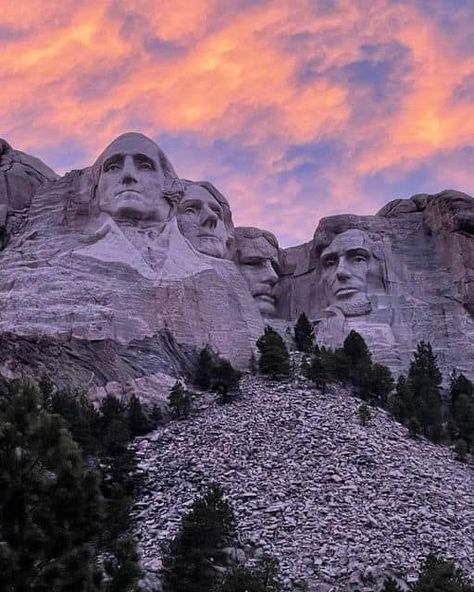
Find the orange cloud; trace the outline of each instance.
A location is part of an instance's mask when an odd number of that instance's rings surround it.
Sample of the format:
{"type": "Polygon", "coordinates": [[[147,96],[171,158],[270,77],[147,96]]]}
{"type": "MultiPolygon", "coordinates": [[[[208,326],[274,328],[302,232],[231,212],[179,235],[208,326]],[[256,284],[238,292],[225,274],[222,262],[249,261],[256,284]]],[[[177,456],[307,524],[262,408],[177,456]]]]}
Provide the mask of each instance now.
{"type": "MultiPolygon", "coordinates": [[[[162,0],[158,5],[151,0],[97,0],[45,2],[38,0],[23,0],[19,6],[9,3],[0,13],[2,107],[1,134],[16,147],[41,155],[65,141],[82,146],[83,154],[75,166],[88,165],[114,136],[132,127],[154,136],[193,137],[197,146],[212,147],[215,141],[225,141],[251,152],[254,163],[251,180],[227,162],[218,173],[234,206],[236,218],[249,225],[252,217],[266,227],[290,228],[295,237],[305,233],[315,216],[353,207],[362,210],[373,207],[378,199],[364,195],[364,178],[389,169],[401,175],[447,151],[471,144],[474,131],[474,105],[468,98],[453,100],[456,89],[474,70],[473,53],[452,43],[451,34],[413,2],[340,0],[324,11],[314,0],[276,0],[246,4],[244,9],[229,0],[162,0]],[[308,146],[329,140],[345,146],[339,161],[323,163],[313,175],[300,180],[298,170],[310,166],[305,155],[287,159],[289,146],[308,146]],[[291,220],[282,220],[274,202],[291,203],[291,220]],[[390,62],[391,46],[404,50],[403,57],[390,62]],[[391,66],[393,80],[382,77],[391,66]],[[255,195],[263,196],[256,205],[255,195]]],[[[207,151],[206,163],[198,151],[192,171],[212,170],[212,150],[207,151]]],[[[453,176],[466,184],[466,170],[452,166],[453,176]]],[[[60,154],[51,166],[62,167],[60,154]]],[[[460,15],[457,27],[468,26],[460,15]]]]}

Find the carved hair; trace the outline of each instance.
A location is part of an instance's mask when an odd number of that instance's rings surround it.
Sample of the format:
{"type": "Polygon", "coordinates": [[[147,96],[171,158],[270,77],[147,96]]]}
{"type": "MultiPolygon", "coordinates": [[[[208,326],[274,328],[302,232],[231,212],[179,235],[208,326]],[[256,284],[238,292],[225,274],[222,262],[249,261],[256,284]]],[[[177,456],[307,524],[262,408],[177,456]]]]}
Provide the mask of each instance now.
{"type": "Polygon", "coordinates": [[[375,268],[375,272],[382,282],[383,288],[387,291],[390,285],[386,260],[383,247],[370,231],[362,218],[358,216],[347,215],[335,216],[322,219],[314,234],[313,240],[312,257],[315,261],[315,266],[321,269],[320,257],[322,253],[332,242],[337,236],[351,230],[357,230],[364,234],[367,240],[367,246],[374,260],[375,268]]]}
{"type": "Polygon", "coordinates": [[[234,232],[236,244],[237,249],[239,241],[244,240],[252,240],[260,238],[264,238],[271,246],[278,250],[279,250],[279,245],[276,237],[271,232],[261,229],[254,227],[237,227],[234,232]]]}

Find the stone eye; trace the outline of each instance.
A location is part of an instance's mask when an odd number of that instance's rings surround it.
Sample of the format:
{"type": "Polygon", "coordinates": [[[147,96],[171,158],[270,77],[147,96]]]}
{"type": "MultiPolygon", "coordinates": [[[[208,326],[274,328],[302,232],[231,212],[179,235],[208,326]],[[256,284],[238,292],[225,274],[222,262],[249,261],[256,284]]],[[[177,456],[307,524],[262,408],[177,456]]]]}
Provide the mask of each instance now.
{"type": "Polygon", "coordinates": [[[116,164],[110,164],[105,167],[105,172],[113,172],[119,169],[119,166],[116,164]]]}
{"type": "Polygon", "coordinates": [[[152,167],[151,163],[146,162],[142,162],[141,164],[140,162],[140,166],[139,168],[143,170],[153,170],[153,165],[152,167]]]}

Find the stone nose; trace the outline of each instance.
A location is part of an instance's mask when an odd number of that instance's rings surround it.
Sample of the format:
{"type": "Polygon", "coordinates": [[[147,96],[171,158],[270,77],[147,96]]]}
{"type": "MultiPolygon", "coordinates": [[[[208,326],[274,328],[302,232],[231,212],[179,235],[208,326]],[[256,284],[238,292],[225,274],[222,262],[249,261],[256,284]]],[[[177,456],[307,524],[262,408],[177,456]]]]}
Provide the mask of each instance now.
{"type": "Polygon", "coordinates": [[[336,269],[336,276],[338,280],[343,281],[349,279],[351,276],[350,270],[348,268],[346,262],[343,258],[340,258],[336,269]]]}
{"type": "Polygon", "coordinates": [[[200,220],[201,226],[213,229],[216,227],[218,219],[217,215],[210,207],[203,203],[200,214],[200,220]]]}
{"type": "Polygon", "coordinates": [[[264,277],[264,283],[273,286],[275,285],[279,277],[277,273],[270,260],[266,260],[264,263],[264,268],[265,272],[264,277]]]}
{"type": "Polygon", "coordinates": [[[127,156],[124,161],[122,172],[122,177],[121,182],[126,185],[137,183],[136,168],[133,159],[129,156],[127,156]]]}

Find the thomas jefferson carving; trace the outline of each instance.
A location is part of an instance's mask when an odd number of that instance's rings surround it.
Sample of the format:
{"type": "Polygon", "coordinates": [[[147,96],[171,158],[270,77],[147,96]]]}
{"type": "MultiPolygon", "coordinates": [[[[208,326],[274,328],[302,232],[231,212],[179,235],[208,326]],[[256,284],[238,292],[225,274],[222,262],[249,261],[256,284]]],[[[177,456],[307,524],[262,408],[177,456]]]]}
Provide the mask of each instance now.
{"type": "Polygon", "coordinates": [[[279,249],[277,240],[273,234],[267,231],[251,227],[237,227],[235,231],[235,258],[240,270],[248,285],[251,293],[262,315],[266,317],[271,317],[275,315],[275,309],[276,299],[274,289],[279,276],[279,249]]]}
{"type": "Polygon", "coordinates": [[[233,232],[233,226],[230,207],[225,197],[209,182],[197,182],[185,181],[185,191],[184,196],[179,205],[177,217],[180,231],[189,241],[197,251],[212,256],[220,258],[226,257],[233,232]]]}

